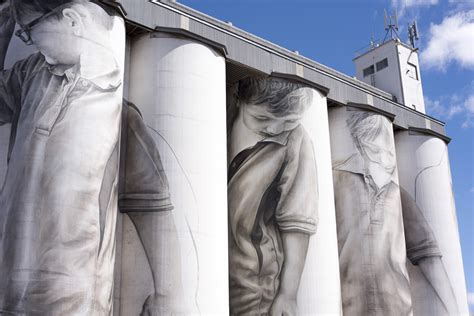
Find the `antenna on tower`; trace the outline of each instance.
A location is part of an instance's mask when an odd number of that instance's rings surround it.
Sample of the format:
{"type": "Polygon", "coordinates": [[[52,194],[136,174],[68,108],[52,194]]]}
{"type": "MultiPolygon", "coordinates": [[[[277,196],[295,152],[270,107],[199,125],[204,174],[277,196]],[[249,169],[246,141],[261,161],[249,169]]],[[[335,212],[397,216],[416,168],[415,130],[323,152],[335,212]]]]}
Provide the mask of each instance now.
{"type": "Polygon", "coordinates": [[[395,30],[398,31],[398,18],[396,10],[394,13],[394,22],[395,30]]]}
{"type": "Polygon", "coordinates": [[[399,39],[398,30],[398,20],[397,13],[395,12],[391,15],[387,15],[387,13],[385,9],[384,12],[384,27],[386,31],[386,34],[384,39],[383,42],[385,42],[390,32],[390,38],[393,39],[399,39]]]}
{"type": "Polygon", "coordinates": [[[413,48],[415,48],[415,41],[417,41],[419,40],[419,36],[418,29],[416,21],[413,21],[412,23],[408,25],[408,32],[410,43],[413,48]]]}

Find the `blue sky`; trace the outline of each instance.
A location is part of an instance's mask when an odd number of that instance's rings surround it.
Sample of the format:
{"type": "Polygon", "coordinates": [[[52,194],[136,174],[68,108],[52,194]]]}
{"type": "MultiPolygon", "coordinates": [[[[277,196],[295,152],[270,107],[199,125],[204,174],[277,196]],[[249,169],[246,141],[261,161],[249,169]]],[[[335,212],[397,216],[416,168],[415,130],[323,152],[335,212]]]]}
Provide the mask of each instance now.
{"type": "Polygon", "coordinates": [[[418,46],[420,50],[421,73],[427,113],[447,123],[447,134],[453,139],[449,146],[449,151],[467,286],[470,294],[471,311],[474,312],[474,53],[474,0],[294,0],[290,1],[274,0],[177,0],[179,2],[224,21],[231,21],[233,25],[291,50],[298,50],[300,54],[352,76],[355,72],[352,61],[355,52],[368,45],[372,36],[376,39],[383,39],[385,33],[383,25],[383,11],[398,11],[401,39],[407,40],[407,23],[416,18],[421,36],[418,46]]]}

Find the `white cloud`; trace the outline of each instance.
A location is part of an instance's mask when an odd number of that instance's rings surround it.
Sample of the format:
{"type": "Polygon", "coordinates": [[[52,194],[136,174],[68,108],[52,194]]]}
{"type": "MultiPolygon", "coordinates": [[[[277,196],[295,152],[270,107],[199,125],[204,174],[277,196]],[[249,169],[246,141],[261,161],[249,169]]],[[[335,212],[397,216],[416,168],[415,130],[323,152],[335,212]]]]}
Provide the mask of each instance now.
{"type": "Polygon", "coordinates": [[[464,108],[462,106],[458,105],[454,105],[449,108],[447,114],[448,119],[449,119],[458,114],[463,112],[464,110],[464,108]]]}
{"type": "Polygon", "coordinates": [[[465,102],[465,108],[472,114],[474,114],[474,95],[471,95],[465,102]]]}
{"type": "Polygon", "coordinates": [[[426,96],[425,99],[425,107],[428,113],[442,120],[450,120],[454,118],[462,118],[461,128],[469,128],[474,127],[474,81],[464,89],[463,89],[457,94],[442,96],[434,100],[426,96]]]}
{"type": "Polygon", "coordinates": [[[438,0],[392,0],[391,2],[393,7],[398,8],[408,8],[418,6],[425,6],[436,5],[438,2],[438,0]]]}
{"type": "Polygon", "coordinates": [[[459,12],[444,18],[440,24],[431,24],[428,34],[429,38],[427,46],[421,53],[421,60],[424,65],[429,68],[434,68],[445,71],[447,66],[452,63],[456,63],[463,67],[474,70],[474,10],[470,10],[463,12],[459,12]]]}
{"type": "Polygon", "coordinates": [[[424,99],[425,103],[425,107],[428,113],[432,115],[441,117],[445,115],[446,113],[446,108],[442,105],[440,100],[433,100],[427,96],[425,96],[424,99]]]}
{"type": "Polygon", "coordinates": [[[405,0],[401,1],[404,2],[406,7],[420,6],[424,6],[435,5],[438,3],[438,0],[405,0]]]}
{"type": "Polygon", "coordinates": [[[392,8],[396,11],[399,17],[400,18],[404,16],[407,9],[412,9],[422,7],[429,7],[429,6],[438,4],[438,0],[391,0],[391,4],[392,8]]]}
{"type": "Polygon", "coordinates": [[[467,128],[474,127],[474,94],[472,94],[464,101],[464,106],[466,113],[465,119],[462,125],[463,128],[467,128]]]}

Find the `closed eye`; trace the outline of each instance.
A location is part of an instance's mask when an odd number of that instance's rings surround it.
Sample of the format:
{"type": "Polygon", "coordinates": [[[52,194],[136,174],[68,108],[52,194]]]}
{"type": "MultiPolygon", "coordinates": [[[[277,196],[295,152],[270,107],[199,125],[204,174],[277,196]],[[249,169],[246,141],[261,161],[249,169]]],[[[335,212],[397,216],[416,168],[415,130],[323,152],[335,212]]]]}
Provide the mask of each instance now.
{"type": "Polygon", "coordinates": [[[254,118],[260,121],[265,121],[269,120],[269,118],[265,116],[254,116],[254,118]]]}

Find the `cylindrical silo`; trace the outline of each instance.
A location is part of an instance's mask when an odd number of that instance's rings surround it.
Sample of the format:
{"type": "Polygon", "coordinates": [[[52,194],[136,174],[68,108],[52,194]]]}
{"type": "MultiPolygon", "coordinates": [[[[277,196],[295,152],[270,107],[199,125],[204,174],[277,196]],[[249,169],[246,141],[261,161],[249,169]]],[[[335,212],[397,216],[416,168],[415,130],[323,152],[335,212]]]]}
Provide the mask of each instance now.
{"type": "Polygon", "coordinates": [[[337,228],[343,313],[349,315],[408,315],[412,312],[408,273],[406,266],[406,256],[405,239],[397,171],[392,124],[389,118],[364,106],[357,106],[334,107],[329,109],[329,121],[337,228]]]}
{"type": "MultiPolygon", "coordinates": [[[[420,315],[442,315],[451,314],[468,315],[466,290],[456,214],[448,155],[448,148],[444,140],[422,130],[411,130],[407,131],[398,131],[395,136],[400,186],[411,202],[403,204],[414,205],[410,209],[415,209],[422,213],[427,228],[434,237],[435,242],[431,248],[435,248],[435,252],[430,251],[424,262],[420,259],[416,265],[409,264],[409,271],[414,309],[414,313],[420,315]]],[[[416,225],[419,232],[421,225],[416,225]]]]}
{"type": "Polygon", "coordinates": [[[119,156],[125,41],[125,24],[120,12],[116,11],[113,6],[85,1],[79,3],[67,1],[42,1],[34,3],[6,2],[1,3],[2,48],[9,47],[1,74],[0,124],[11,124],[10,137],[5,126],[1,128],[1,158],[0,177],[2,181],[0,202],[0,314],[110,314],[112,310],[113,274],[115,251],[115,232],[118,194],[119,156]],[[6,23],[10,12],[15,13],[13,17],[6,23]],[[14,32],[15,21],[20,27],[14,32]]]}
{"type": "Polygon", "coordinates": [[[230,314],[246,314],[253,315],[270,313],[281,314],[323,315],[340,313],[340,293],[337,250],[331,171],[326,98],[321,92],[292,80],[269,76],[251,76],[241,80],[229,89],[228,112],[228,173],[230,314]]]}
{"type": "MultiPolygon", "coordinates": [[[[160,295],[164,313],[182,312],[190,314],[228,314],[227,214],[226,181],[226,113],[225,90],[225,58],[213,48],[197,41],[162,33],[152,33],[133,38],[130,47],[129,100],[141,114],[148,140],[140,146],[153,147],[153,164],[148,165],[151,174],[157,170],[161,173],[160,189],[167,192],[158,192],[153,201],[159,204],[152,235],[161,251],[157,256],[159,263],[153,262],[142,245],[146,243],[140,233],[140,227],[132,225],[133,211],[123,218],[121,257],[120,315],[136,315],[141,311],[145,301],[156,293],[160,295]]],[[[131,194],[127,203],[135,199],[139,200],[148,193],[141,187],[142,192],[131,194]]]]}
{"type": "Polygon", "coordinates": [[[310,239],[308,253],[298,296],[299,314],[304,315],[341,315],[341,291],[339,271],[339,260],[337,250],[337,240],[336,221],[334,203],[334,193],[332,183],[332,176],[331,159],[327,101],[326,97],[319,91],[313,89],[313,102],[302,121],[303,125],[308,132],[313,144],[317,168],[318,196],[318,209],[319,219],[315,235],[310,239]]]}

